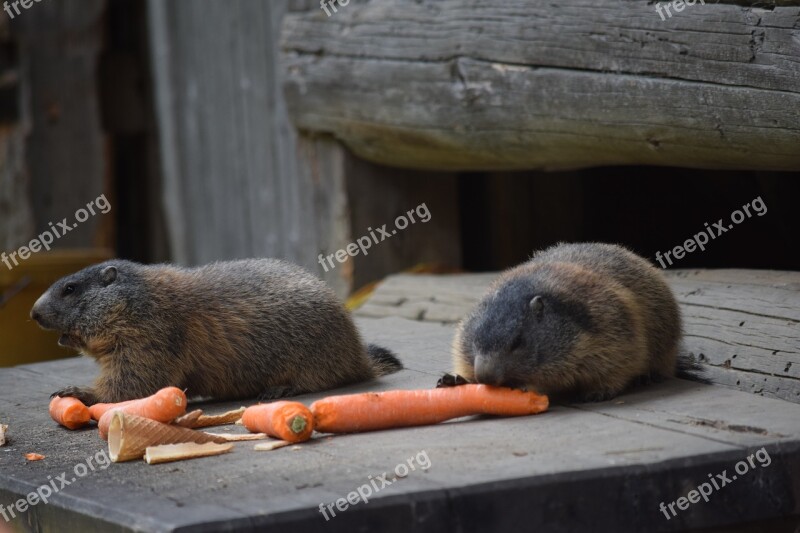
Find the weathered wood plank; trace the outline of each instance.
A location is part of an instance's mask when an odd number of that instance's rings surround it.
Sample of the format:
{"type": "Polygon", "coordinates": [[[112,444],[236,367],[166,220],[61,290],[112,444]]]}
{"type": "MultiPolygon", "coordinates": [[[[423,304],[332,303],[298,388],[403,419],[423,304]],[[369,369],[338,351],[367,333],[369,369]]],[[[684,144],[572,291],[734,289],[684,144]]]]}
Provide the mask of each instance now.
{"type": "Polygon", "coordinates": [[[29,176],[25,171],[25,141],[27,134],[27,128],[24,124],[10,125],[0,125],[0,251],[12,251],[23,245],[27,244],[34,234],[34,224],[32,207],[29,196],[29,176]]]}
{"type": "Polygon", "coordinates": [[[303,8],[299,2],[246,0],[206,6],[152,0],[148,5],[155,98],[158,120],[165,209],[173,259],[180,264],[200,264],[216,260],[258,256],[285,258],[315,271],[342,297],[355,287],[425,260],[458,266],[460,243],[452,237],[459,222],[452,198],[455,194],[455,176],[419,175],[415,180],[397,181],[397,172],[358,160],[331,136],[298,134],[289,122],[281,84],[283,73],[278,62],[279,26],[286,10],[303,8]],[[325,267],[318,259],[344,249],[374,225],[380,225],[427,200],[435,205],[437,222],[430,227],[414,227],[362,255],[325,267]],[[376,194],[376,188],[395,183],[395,195],[376,194]],[[427,234],[424,247],[415,244],[414,235],[427,234]],[[214,41],[206,38],[210,33],[219,36],[214,41]]]}
{"type": "Polygon", "coordinates": [[[352,243],[364,237],[371,243],[364,256],[360,248],[357,255],[347,261],[352,261],[354,287],[358,288],[400,271],[425,263],[458,268],[461,264],[461,253],[457,176],[453,173],[415,172],[373,164],[348,154],[345,166],[350,212],[350,230],[352,243]],[[405,217],[406,228],[402,229],[395,224],[400,216],[405,217]],[[376,228],[383,228],[391,237],[381,236],[376,228]],[[376,239],[370,239],[370,231],[376,235],[376,239]],[[412,211],[413,223],[409,216],[408,211],[412,211]]]}
{"type": "Polygon", "coordinates": [[[326,276],[316,259],[322,246],[340,248],[349,243],[343,149],[329,138],[298,138],[287,117],[280,81],[282,76],[277,60],[279,26],[288,2],[248,0],[204,5],[153,0],[148,3],[148,18],[166,214],[173,260],[185,264],[203,264],[211,261],[247,257],[282,257],[320,273],[342,296],[350,291],[351,281],[346,277],[326,276]]]}
{"type": "Polygon", "coordinates": [[[322,12],[290,13],[285,20],[282,41],[287,69],[286,92],[291,118],[300,129],[332,133],[362,158],[394,166],[443,169],[516,169],[567,168],[619,164],[651,164],[705,168],[800,169],[800,92],[800,44],[794,36],[800,9],[797,5],[767,9],[729,4],[695,5],[662,22],[651,3],[577,0],[555,4],[544,2],[486,4],[473,0],[407,2],[398,0],[346,6],[329,18],[322,12]]]}
{"type": "MultiPolygon", "coordinates": [[[[105,0],[91,0],[84,2],[43,2],[17,16],[12,22],[12,31],[19,41],[20,74],[27,89],[24,97],[30,108],[30,135],[26,142],[25,153],[27,169],[30,174],[30,196],[35,222],[34,235],[41,233],[64,218],[72,219],[75,212],[107,191],[105,180],[110,164],[105,136],[102,129],[97,76],[104,36],[102,29],[105,0]]],[[[110,217],[92,216],[55,241],[54,247],[63,248],[111,246],[110,235],[106,230],[111,221],[110,217]]]]}
{"type": "Polygon", "coordinates": [[[354,312],[358,316],[378,318],[389,316],[399,316],[410,319],[446,323],[454,323],[459,321],[478,301],[490,283],[498,274],[486,274],[454,275],[397,275],[389,277],[379,285],[375,292],[365,304],[354,312]]]}
{"type": "MultiPolygon", "coordinates": [[[[74,527],[115,531],[170,531],[203,530],[262,531],[266,528],[297,531],[352,531],[365,528],[383,531],[457,531],[546,529],[557,520],[560,531],[585,531],[588,523],[600,530],[626,532],[710,527],[800,514],[800,491],[795,474],[800,466],[800,406],[712,386],[672,380],[596,405],[554,405],[548,414],[512,419],[464,419],[436,426],[322,438],[300,446],[267,453],[252,452],[252,444],[241,443],[227,456],[157,466],[131,462],[93,471],[52,496],[50,503],[29,508],[22,520],[40,529],[74,527]],[[667,522],[659,510],[660,501],[672,502],[715,472],[732,471],[736,463],[763,446],[772,460],[768,466],[757,465],[745,476],[667,522]],[[387,471],[390,482],[396,465],[425,452],[430,468],[415,468],[373,496],[326,521],[319,512],[319,505],[333,502],[387,471]]],[[[47,415],[47,395],[56,384],[88,382],[97,368],[85,358],[0,370],[0,420],[11,425],[12,442],[0,452],[0,504],[13,502],[61,472],[68,472],[102,449],[95,430],[69,432],[56,427],[47,415]],[[27,464],[21,454],[34,450],[47,456],[46,460],[27,464]]],[[[399,319],[374,320],[358,320],[366,341],[381,343],[398,353],[408,370],[371,383],[352,386],[341,391],[429,387],[449,364],[448,346],[453,327],[399,319]]],[[[208,410],[225,410],[242,402],[202,406],[208,410]]],[[[307,395],[299,399],[307,403],[322,395],[307,395]]]]}
{"type": "MultiPolygon", "coordinates": [[[[346,184],[346,162],[348,155],[342,145],[329,136],[315,136],[299,135],[297,141],[297,166],[301,181],[309,185],[314,216],[313,221],[313,229],[316,239],[318,253],[327,254],[331,251],[342,249],[352,240],[350,232],[349,205],[346,184]]],[[[327,270],[315,262],[313,268],[328,285],[342,298],[350,293],[353,287],[353,272],[350,264],[341,265],[342,268],[327,270]]]]}
{"type": "MultiPolygon", "coordinates": [[[[800,403],[800,287],[800,273],[770,271],[725,270],[667,270],[667,276],[681,307],[684,324],[684,345],[687,353],[694,356],[707,370],[707,377],[715,383],[766,396],[800,403]]],[[[366,317],[397,316],[415,320],[446,323],[456,323],[476,304],[496,274],[442,276],[420,275],[404,275],[392,276],[379,286],[374,295],[355,314],[366,317]]]]}

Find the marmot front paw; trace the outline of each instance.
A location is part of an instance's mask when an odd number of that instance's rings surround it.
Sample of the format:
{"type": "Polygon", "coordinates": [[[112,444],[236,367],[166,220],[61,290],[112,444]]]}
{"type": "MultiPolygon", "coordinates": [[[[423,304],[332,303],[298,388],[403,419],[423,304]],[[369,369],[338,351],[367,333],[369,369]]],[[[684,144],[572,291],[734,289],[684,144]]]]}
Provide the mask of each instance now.
{"type": "Polygon", "coordinates": [[[83,388],[72,386],[70,386],[53,393],[50,397],[52,398],[57,396],[62,397],[73,397],[83,402],[86,406],[90,406],[100,402],[93,390],[89,388],[83,388]]]}

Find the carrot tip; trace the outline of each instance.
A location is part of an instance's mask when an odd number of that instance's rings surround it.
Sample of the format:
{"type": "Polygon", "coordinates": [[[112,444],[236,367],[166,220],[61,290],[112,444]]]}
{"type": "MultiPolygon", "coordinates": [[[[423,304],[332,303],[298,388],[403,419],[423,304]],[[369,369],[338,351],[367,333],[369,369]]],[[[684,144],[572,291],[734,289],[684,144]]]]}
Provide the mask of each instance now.
{"type": "Polygon", "coordinates": [[[290,428],[293,433],[297,434],[301,434],[306,429],[307,423],[304,417],[297,415],[292,420],[290,424],[290,428]]]}

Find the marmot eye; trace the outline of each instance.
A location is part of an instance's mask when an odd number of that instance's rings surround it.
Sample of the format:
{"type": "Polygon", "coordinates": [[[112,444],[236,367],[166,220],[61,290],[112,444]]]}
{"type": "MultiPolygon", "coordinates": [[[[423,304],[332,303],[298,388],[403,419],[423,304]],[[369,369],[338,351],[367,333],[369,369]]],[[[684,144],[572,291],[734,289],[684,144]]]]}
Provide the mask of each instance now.
{"type": "Polygon", "coordinates": [[[521,347],[522,345],[522,338],[521,336],[517,336],[510,347],[510,351],[515,351],[521,347]]]}
{"type": "Polygon", "coordinates": [[[66,285],[62,292],[62,296],[67,296],[75,292],[76,286],[73,284],[70,284],[66,285]]]}

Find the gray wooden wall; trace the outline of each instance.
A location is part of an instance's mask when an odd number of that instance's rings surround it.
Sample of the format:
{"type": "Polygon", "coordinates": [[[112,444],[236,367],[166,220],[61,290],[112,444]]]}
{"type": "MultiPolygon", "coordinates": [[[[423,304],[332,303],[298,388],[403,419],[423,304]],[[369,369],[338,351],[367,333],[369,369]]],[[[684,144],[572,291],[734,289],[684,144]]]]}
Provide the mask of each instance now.
{"type": "Polygon", "coordinates": [[[11,251],[104,193],[112,203],[112,214],[83,222],[55,244],[62,249],[113,246],[118,235],[120,251],[140,259],[171,260],[187,266],[244,257],[282,257],[318,272],[341,296],[360,285],[423,261],[458,264],[461,252],[457,239],[456,182],[453,174],[407,176],[357,159],[331,136],[300,132],[289,120],[283,92],[285,67],[280,64],[279,35],[287,11],[319,11],[319,3],[293,0],[245,0],[206,2],[151,0],[142,3],[95,0],[64,0],[38,3],[13,19],[0,16],[0,244],[4,251],[11,251]],[[326,272],[316,259],[343,249],[372,225],[381,224],[427,201],[433,211],[434,223],[413,229],[371,251],[369,258],[355,258],[326,272]]]}
{"type": "Polygon", "coordinates": [[[29,106],[23,104],[21,96],[22,92],[18,54],[18,47],[11,34],[11,20],[5,16],[0,16],[0,250],[12,250],[24,244],[26,238],[33,233],[33,210],[28,194],[27,173],[25,169],[24,144],[29,127],[30,115],[29,106]]]}
{"type": "Polygon", "coordinates": [[[424,260],[438,260],[458,264],[461,252],[453,233],[457,231],[455,176],[443,175],[437,184],[424,177],[412,192],[402,176],[395,176],[397,188],[385,182],[386,169],[360,164],[332,137],[300,134],[289,120],[283,92],[284,67],[280,64],[279,39],[282,21],[287,10],[320,9],[300,2],[245,0],[222,2],[175,2],[148,0],[149,33],[166,216],[173,258],[179,263],[196,264],[217,260],[257,256],[282,257],[313,269],[343,296],[356,286],[424,260]],[[394,221],[395,217],[427,200],[445,198],[434,218],[437,231],[417,230],[425,245],[409,246],[408,239],[392,239],[367,258],[357,258],[326,272],[318,262],[318,254],[332,254],[366,232],[368,225],[394,221]],[[376,191],[375,182],[382,179],[387,189],[376,191]]]}
{"type": "MultiPolygon", "coordinates": [[[[99,98],[96,76],[103,39],[103,16],[106,0],[83,0],[79,2],[44,2],[34,4],[12,20],[4,12],[0,18],[0,41],[5,41],[6,55],[14,58],[14,64],[0,62],[0,90],[5,89],[2,97],[15,100],[16,118],[11,121],[0,120],[0,250],[9,251],[17,248],[65,217],[72,219],[75,212],[109,190],[107,148],[101,125],[99,98]]],[[[108,245],[110,241],[108,218],[92,217],[52,244],[54,248],[83,248],[108,245]]]]}
{"type": "MultiPolygon", "coordinates": [[[[312,174],[313,169],[298,167],[298,150],[314,151],[314,146],[300,145],[287,117],[281,93],[281,74],[277,58],[277,36],[286,5],[283,1],[238,0],[227,2],[168,2],[164,0],[149,0],[148,5],[153,73],[166,213],[173,260],[188,265],[218,260],[259,256],[282,257],[315,269],[317,251],[323,238],[316,229],[322,225],[334,223],[344,215],[337,213],[336,202],[342,203],[336,176],[312,174]],[[319,208],[321,194],[330,205],[319,208]]],[[[313,153],[324,160],[325,154],[313,153]]]]}

